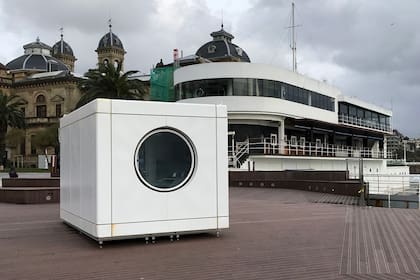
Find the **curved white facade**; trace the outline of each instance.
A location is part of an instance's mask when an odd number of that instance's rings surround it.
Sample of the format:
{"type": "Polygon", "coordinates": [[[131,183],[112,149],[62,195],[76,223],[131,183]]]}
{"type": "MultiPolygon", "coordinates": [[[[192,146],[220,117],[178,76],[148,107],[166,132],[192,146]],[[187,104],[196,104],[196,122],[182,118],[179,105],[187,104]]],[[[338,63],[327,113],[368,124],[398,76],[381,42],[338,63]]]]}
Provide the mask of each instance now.
{"type": "Polygon", "coordinates": [[[198,64],[184,67],[177,69],[174,73],[174,85],[184,82],[205,79],[230,78],[249,78],[270,80],[283,82],[332,97],[337,98],[341,93],[338,89],[327,84],[304,76],[299,74],[270,65],[238,62],[220,62],[216,63],[212,63],[198,64]]]}
{"type": "Polygon", "coordinates": [[[285,117],[289,117],[298,119],[305,118],[336,124],[338,123],[337,106],[337,97],[341,94],[338,89],[324,83],[301,75],[296,73],[269,65],[248,63],[232,62],[220,62],[214,63],[197,64],[180,68],[174,72],[174,85],[186,82],[198,80],[233,78],[245,78],[278,81],[302,88],[334,98],[334,105],[335,111],[331,111],[279,98],[262,96],[212,96],[184,99],[179,102],[191,103],[212,104],[222,104],[227,105],[230,120],[237,118],[275,121],[285,117]]]}

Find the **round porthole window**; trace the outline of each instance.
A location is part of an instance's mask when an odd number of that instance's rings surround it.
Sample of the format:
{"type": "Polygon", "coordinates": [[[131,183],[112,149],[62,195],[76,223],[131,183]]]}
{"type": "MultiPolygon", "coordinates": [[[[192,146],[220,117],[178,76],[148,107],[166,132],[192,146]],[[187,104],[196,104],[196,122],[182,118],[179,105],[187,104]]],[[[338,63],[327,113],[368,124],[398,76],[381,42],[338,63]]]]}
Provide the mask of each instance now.
{"type": "Polygon", "coordinates": [[[195,151],[191,142],[184,134],[177,130],[170,128],[161,128],[152,131],[143,137],[137,146],[135,154],[135,166],[136,172],[139,178],[145,185],[154,190],[166,192],[178,189],[185,185],[189,180],[193,173],[195,165],[195,151]]]}

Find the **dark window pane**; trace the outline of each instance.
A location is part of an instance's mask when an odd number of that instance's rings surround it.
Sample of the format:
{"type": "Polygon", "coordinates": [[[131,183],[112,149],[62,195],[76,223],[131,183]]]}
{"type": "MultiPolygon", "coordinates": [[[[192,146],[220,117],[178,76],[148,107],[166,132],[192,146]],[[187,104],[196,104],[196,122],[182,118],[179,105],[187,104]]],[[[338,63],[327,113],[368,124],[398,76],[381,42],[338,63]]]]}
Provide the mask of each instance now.
{"type": "Polygon", "coordinates": [[[348,104],[344,103],[339,103],[339,114],[348,115],[348,104]]]}
{"type": "Polygon", "coordinates": [[[47,114],[46,115],[47,110],[46,109],[46,105],[38,105],[36,108],[36,116],[39,118],[45,118],[47,114]]]}
{"type": "Polygon", "coordinates": [[[141,142],[136,154],[137,166],[137,172],[140,178],[145,184],[153,189],[165,191],[173,190],[185,184],[191,176],[194,168],[194,154],[192,146],[186,138],[177,132],[166,129],[163,129],[153,133],[141,142]]]}
{"type": "Polygon", "coordinates": [[[349,115],[353,117],[356,117],[357,115],[357,110],[355,106],[350,105],[349,108],[349,115]]]}
{"type": "Polygon", "coordinates": [[[62,109],[61,104],[56,104],[56,117],[61,117],[62,115],[62,109]]]}
{"type": "Polygon", "coordinates": [[[236,78],[234,79],[233,80],[233,95],[240,96],[248,95],[248,84],[247,79],[236,78]]]}
{"type": "Polygon", "coordinates": [[[361,108],[357,108],[357,117],[360,118],[364,118],[364,110],[361,108]]]}

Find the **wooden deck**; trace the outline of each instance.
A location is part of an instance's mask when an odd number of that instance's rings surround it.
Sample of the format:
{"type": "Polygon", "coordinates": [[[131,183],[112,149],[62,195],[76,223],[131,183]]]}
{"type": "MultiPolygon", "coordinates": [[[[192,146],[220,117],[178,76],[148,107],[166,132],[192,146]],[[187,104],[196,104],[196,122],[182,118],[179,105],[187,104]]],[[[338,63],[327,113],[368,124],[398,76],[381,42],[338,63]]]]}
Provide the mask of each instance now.
{"type": "Polygon", "coordinates": [[[145,245],[143,240],[110,241],[100,250],[95,242],[62,223],[59,219],[59,204],[26,205],[0,204],[0,279],[194,279],[420,279],[420,210],[372,208],[341,204],[338,198],[325,198],[325,194],[283,189],[230,188],[231,228],[223,233],[220,238],[207,234],[181,237],[180,241],[171,242],[167,239],[159,239],[156,244],[145,245]]]}

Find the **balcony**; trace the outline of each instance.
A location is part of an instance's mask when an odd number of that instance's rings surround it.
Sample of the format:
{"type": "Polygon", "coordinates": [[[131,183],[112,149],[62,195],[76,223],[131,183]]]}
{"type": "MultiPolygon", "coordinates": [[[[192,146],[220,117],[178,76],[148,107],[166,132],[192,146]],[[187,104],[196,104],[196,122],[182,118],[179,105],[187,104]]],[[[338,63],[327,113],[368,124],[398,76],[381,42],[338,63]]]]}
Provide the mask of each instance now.
{"type": "Polygon", "coordinates": [[[37,124],[48,124],[57,123],[59,122],[59,118],[55,117],[47,117],[43,118],[33,117],[25,118],[26,122],[28,125],[37,124]]]}
{"type": "Polygon", "coordinates": [[[385,153],[383,150],[379,149],[364,147],[357,147],[329,144],[324,144],[307,142],[302,144],[290,141],[271,142],[269,138],[249,139],[243,142],[237,142],[234,147],[230,146],[228,148],[229,160],[229,165],[237,167],[241,165],[247,159],[249,155],[268,155],[289,156],[312,157],[355,158],[383,159],[392,157],[392,153],[390,152],[385,153]]]}
{"type": "Polygon", "coordinates": [[[390,125],[376,122],[369,120],[361,118],[351,116],[343,114],[339,114],[338,119],[339,123],[349,124],[352,125],[367,128],[381,131],[391,133],[392,129],[390,125]]]}

